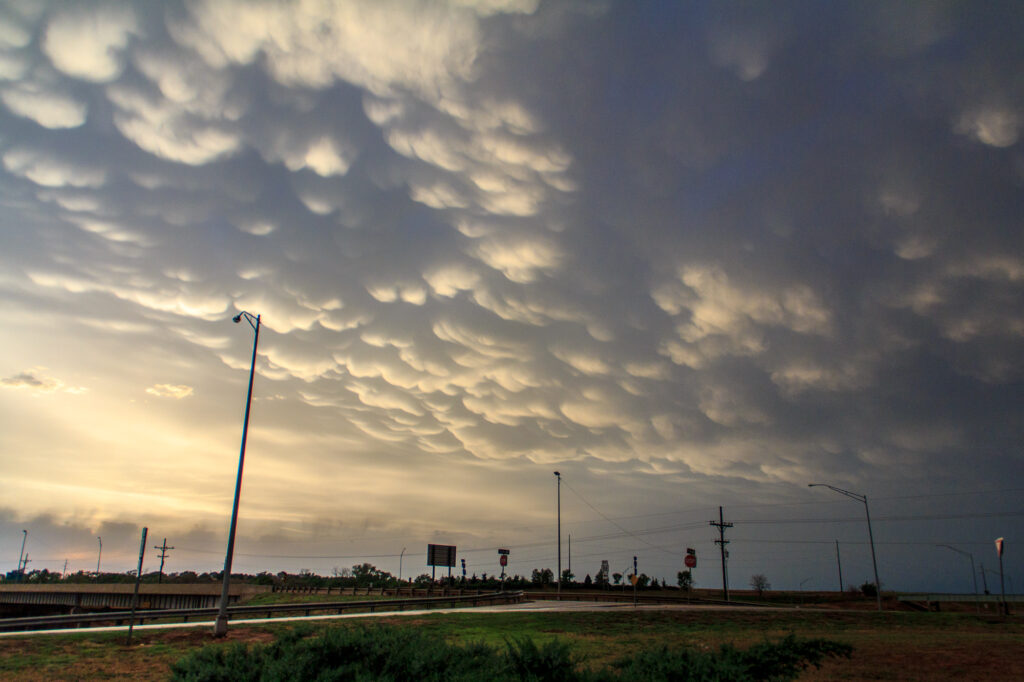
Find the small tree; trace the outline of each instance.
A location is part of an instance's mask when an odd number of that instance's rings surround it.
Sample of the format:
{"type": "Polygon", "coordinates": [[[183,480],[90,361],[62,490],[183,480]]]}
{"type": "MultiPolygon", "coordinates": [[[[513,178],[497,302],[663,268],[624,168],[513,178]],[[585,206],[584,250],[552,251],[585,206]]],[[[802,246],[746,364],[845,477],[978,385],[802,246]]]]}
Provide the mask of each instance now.
{"type": "Polygon", "coordinates": [[[551,569],[547,568],[543,569],[533,569],[531,576],[531,581],[534,585],[541,586],[548,585],[553,582],[553,573],[551,569]]]}
{"type": "Polygon", "coordinates": [[[676,581],[679,585],[679,589],[683,590],[684,592],[688,592],[693,589],[693,574],[689,571],[679,571],[676,575],[676,581]]]}
{"type": "Polygon", "coordinates": [[[615,585],[619,585],[623,576],[622,575],[622,574],[617,572],[612,574],[612,578],[615,585]]]}
{"type": "Polygon", "coordinates": [[[765,590],[771,590],[771,585],[764,574],[755,574],[751,576],[749,583],[752,589],[756,590],[758,597],[762,597],[765,590]]]}
{"type": "Polygon", "coordinates": [[[591,587],[593,583],[591,576],[590,577],[589,573],[585,576],[584,585],[587,587],[591,587]]]}
{"type": "Polygon", "coordinates": [[[570,569],[563,569],[561,580],[563,584],[571,584],[574,580],[574,575],[570,569]]]}

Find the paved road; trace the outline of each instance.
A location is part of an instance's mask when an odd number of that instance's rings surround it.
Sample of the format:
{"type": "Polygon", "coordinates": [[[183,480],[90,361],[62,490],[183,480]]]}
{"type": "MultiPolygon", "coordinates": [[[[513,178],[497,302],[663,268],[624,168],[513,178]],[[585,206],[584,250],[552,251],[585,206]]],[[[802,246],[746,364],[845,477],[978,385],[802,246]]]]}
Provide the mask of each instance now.
{"type": "MultiPolygon", "coordinates": [[[[296,616],[271,618],[231,619],[230,627],[288,622],[405,617],[444,613],[567,612],[602,611],[627,609],[644,611],[661,610],[737,610],[745,607],[717,605],[666,605],[650,604],[635,606],[630,603],[540,600],[520,603],[474,607],[431,609],[384,612],[296,616]]],[[[0,632],[0,638],[14,637],[113,632],[127,632],[128,625],[46,630],[31,632],[0,632]]],[[[193,621],[186,623],[162,623],[135,625],[134,631],[192,628],[213,628],[212,621],[193,621]]],[[[756,608],[762,611],[767,607],[756,608]]]]}

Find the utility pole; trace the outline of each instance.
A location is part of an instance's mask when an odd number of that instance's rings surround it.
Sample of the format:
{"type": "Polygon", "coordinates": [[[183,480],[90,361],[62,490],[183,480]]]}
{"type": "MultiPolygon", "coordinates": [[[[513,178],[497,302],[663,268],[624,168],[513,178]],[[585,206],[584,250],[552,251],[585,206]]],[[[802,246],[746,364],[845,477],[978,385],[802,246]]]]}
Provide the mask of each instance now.
{"type": "Polygon", "coordinates": [[[66,575],[68,562],[68,559],[65,559],[64,566],[63,570],[61,574],[61,579],[63,580],[66,575]]]}
{"type": "Polygon", "coordinates": [[[568,570],[570,574],[572,574],[571,565],[571,532],[568,536],[568,570]]]}
{"type": "Polygon", "coordinates": [[[97,536],[99,545],[96,574],[98,579],[100,575],[100,568],[102,552],[102,540],[101,536],[97,536]]]}
{"type": "Polygon", "coordinates": [[[988,594],[988,581],[985,577],[985,564],[981,564],[981,586],[985,588],[985,594],[988,594]]]}
{"type": "Polygon", "coordinates": [[[729,602],[727,566],[726,560],[727,554],[725,547],[730,542],[725,539],[725,529],[733,527],[734,524],[730,522],[724,522],[723,508],[719,506],[719,518],[718,522],[710,521],[709,525],[719,528],[720,537],[714,544],[720,544],[722,569],[724,600],[729,602]]]}
{"type": "Polygon", "coordinates": [[[997,548],[997,552],[999,560],[999,569],[1001,593],[1001,597],[1002,601],[1001,606],[1003,615],[1008,616],[1009,614],[1009,609],[1005,594],[1005,588],[1003,564],[1004,538],[1000,537],[995,542],[997,548]]]}
{"type": "Polygon", "coordinates": [[[23,530],[23,540],[19,556],[18,565],[18,582],[22,581],[23,576],[21,567],[24,556],[24,551],[27,538],[27,530],[23,530]]]}
{"type": "Polygon", "coordinates": [[[557,481],[557,522],[558,546],[557,587],[556,597],[559,601],[561,597],[562,576],[561,573],[561,543],[560,520],[560,485],[561,483],[560,472],[554,471],[557,481]]]}
{"type": "Polygon", "coordinates": [[[160,563],[158,577],[158,583],[162,583],[162,574],[165,560],[168,550],[172,550],[176,548],[167,546],[167,540],[165,537],[161,546],[154,546],[155,549],[161,550],[161,554],[159,555],[160,563]]]}
{"type": "Polygon", "coordinates": [[[839,592],[841,596],[843,592],[843,581],[842,577],[839,544],[838,540],[836,538],[835,542],[836,550],[836,556],[838,569],[839,581],[839,592]]]}
{"type": "Polygon", "coordinates": [[[138,603],[138,597],[143,567],[145,548],[145,544],[148,533],[148,527],[143,527],[141,535],[138,566],[136,572],[136,577],[131,605],[131,615],[129,621],[129,625],[126,642],[126,647],[131,645],[134,623],[134,619],[138,603]]]}
{"type": "Polygon", "coordinates": [[[638,599],[637,588],[639,580],[638,565],[637,557],[635,554],[633,557],[633,576],[632,580],[633,586],[633,603],[635,609],[638,604],[638,599]]]}
{"type": "Polygon", "coordinates": [[[23,578],[27,568],[27,565],[30,561],[27,551],[24,556],[23,562],[20,568],[20,575],[23,580],[23,578]]]}

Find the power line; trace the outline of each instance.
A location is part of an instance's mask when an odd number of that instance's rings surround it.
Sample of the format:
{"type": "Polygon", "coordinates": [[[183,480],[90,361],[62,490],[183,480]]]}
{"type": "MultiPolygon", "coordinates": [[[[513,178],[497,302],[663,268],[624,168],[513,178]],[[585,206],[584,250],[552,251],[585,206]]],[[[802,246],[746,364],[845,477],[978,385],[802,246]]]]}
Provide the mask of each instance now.
{"type": "MultiPolygon", "coordinates": [[[[901,515],[876,517],[874,521],[910,521],[949,520],[983,518],[995,518],[1024,516],[1024,511],[1008,511],[1004,512],[983,512],[960,514],[901,515]]],[[[830,518],[790,519],[747,519],[739,520],[736,522],[753,525],[795,524],[820,523],[836,523],[863,522],[863,518],[853,517],[845,517],[841,518],[834,517],[830,518]]]]}
{"type": "Polygon", "coordinates": [[[642,539],[632,532],[620,525],[600,511],[577,491],[566,481],[561,481],[589,507],[604,519],[623,532],[646,545],[654,549],[671,554],[672,552],[662,547],[657,546],[642,539]]]}

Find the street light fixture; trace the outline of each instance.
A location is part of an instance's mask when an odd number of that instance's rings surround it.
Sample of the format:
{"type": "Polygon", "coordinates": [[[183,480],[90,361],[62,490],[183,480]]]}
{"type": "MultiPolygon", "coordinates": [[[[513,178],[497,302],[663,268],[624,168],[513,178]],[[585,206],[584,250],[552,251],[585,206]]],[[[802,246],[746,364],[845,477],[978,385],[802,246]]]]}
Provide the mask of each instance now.
{"type": "MultiPolygon", "coordinates": [[[[978,597],[977,579],[973,557],[971,553],[946,544],[939,544],[935,546],[946,548],[955,552],[968,557],[971,563],[971,572],[975,596],[978,597]]],[[[980,612],[980,603],[976,603],[977,610],[980,612]]]]}
{"type": "Polygon", "coordinates": [[[556,596],[558,600],[560,600],[562,575],[561,568],[561,543],[560,520],[560,482],[561,484],[560,472],[555,471],[554,474],[557,480],[557,523],[558,545],[558,567],[556,596]]]}
{"type": "Polygon", "coordinates": [[[882,610],[881,593],[881,588],[877,570],[877,564],[868,503],[866,495],[856,493],[827,484],[811,483],[807,487],[825,487],[864,504],[867,521],[872,558],[875,582],[877,607],[880,612],[882,610]]]}
{"type": "Polygon", "coordinates": [[[216,638],[226,636],[228,624],[227,609],[229,593],[229,588],[241,487],[246,443],[252,395],[252,391],[260,325],[260,315],[255,316],[243,310],[231,319],[234,323],[238,323],[244,318],[254,330],[254,338],[247,397],[234,497],[225,561],[221,596],[218,613],[213,633],[216,638]]]}

